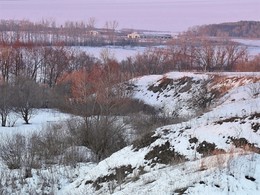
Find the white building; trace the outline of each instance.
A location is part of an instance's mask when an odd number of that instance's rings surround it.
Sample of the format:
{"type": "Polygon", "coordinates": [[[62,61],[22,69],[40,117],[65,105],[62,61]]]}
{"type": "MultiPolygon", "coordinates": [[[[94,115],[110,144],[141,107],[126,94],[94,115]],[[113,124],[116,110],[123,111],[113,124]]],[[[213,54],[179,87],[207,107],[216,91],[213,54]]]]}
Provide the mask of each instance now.
{"type": "Polygon", "coordinates": [[[141,37],[140,34],[136,33],[138,32],[134,32],[132,33],[127,35],[128,38],[133,39],[137,39],[141,37]]]}

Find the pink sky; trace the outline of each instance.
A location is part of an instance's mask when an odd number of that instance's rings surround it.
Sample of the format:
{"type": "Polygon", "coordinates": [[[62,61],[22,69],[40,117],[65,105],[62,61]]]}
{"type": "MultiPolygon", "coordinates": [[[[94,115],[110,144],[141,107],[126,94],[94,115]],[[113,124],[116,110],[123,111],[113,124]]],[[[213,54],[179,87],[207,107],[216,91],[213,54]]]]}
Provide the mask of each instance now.
{"type": "Polygon", "coordinates": [[[260,0],[0,0],[0,19],[29,19],[33,21],[40,21],[42,18],[47,19],[55,19],[58,23],[62,23],[68,20],[77,21],[86,21],[91,17],[95,17],[97,22],[97,27],[103,27],[106,21],[118,20],[119,24],[119,28],[133,28],[157,30],[164,30],[176,32],[185,30],[189,27],[196,25],[231,21],[248,20],[256,20],[260,21],[260,0]]]}

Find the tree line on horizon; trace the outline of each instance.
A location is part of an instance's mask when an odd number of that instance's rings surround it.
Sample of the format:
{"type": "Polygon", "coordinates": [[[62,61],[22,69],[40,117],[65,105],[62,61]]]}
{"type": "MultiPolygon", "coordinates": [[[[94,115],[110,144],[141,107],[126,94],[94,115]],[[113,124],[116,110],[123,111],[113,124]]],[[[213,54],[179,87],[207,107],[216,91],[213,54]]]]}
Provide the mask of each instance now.
{"type": "Polygon", "coordinates": [[[185,33],[190,34],[191,34],[199,36],[204,35],[204,36],[219,37],[225,37],[246,38],[254,38],[259,39],[260,37],[260,21],[241,21],[237,22],[229,22],[217,24],[211,24],[207,25],[197,26],[191,28],[185,33]]]}
{"type": "Polygon", "coordinates": [[[123,33],[117,32],[118,24],[117,20],[109,21],[105,22],[104,27],[100,28],[96,28],[96,19],[92,17],[85,21],[66,21],[64,24],[58,25],[55,20],[43,20],[39,22],[32,22],[28,20],[0,20],[0,45],[11,45],[15,43],[19,43],[24,45],[47,46],[53,46],[62,44],[68,46],[92,46],[115,45],[124,45],[129,44],[129,40],[127,40],[126,35],[127,32],[123,33]]]}

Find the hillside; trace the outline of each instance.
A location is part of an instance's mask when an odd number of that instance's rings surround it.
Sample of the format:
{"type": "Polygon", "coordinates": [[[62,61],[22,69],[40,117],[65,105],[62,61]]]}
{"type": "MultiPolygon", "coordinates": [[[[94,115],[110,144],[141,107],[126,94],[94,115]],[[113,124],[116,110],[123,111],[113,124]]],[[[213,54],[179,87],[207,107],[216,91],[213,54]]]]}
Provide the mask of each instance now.
{"type": "Polygon", "coordinates": [[[32,176],[21,180],[17,179],[9,180],[4,178],[14,178],[18,174],[17,170],[9,171],[4,163],[0,164],[2,192],[12,194],[33,194],[41,193],[50,194],[206,194],[221,194],[225,193],[232,194],[258,194],[260,187],[260,87],[260,75],[256,73],[240,73],[204,74],[172,72],[164,75],[150,75],[131,80],[130,84],[133,96],[148,105],[153,107],[163,115],[173,119],[168,125],[152,129],[142,136],[135,140],[132,144],[113,154],[99,163],[79,163],[75,166],[54,166],[44,169],[32,171],[32,176]]]}
{"type": "Polygon", "coordinates": [[[238,22],[230,22],[226,23],[214,24],[199,26],[195,28],[193,28],[191,33],[194,33],[198,35],[204,35],[216,37],[225,36],[241,38],[260,38],[260,22],[258,21],[240,21],[238,22]]]}
{"type": "MultiPolygon", "coordinates": [[[[109,192],[117,194],[180,194],[186,192],[189,194],[198,194],[205,193],[206,189],[210,194],[214,193],[219,194],[230,190],[230,194],[235,193],[256,194],[259,187],[259,145],[260,141],[259,126],[259,97],[251,98],[245,85],[255,79],[250,76],[227,75],[222,77],[223,83],[219,82],[219,87],[224,85],[229,89],[221,99],[215,105],[212,110],[200,116],[179,124],[160,127],[153,133],[148,134],[133,144],[114,154],[100,163],[86,175],[86,177],[75,182],[65,190],[75,190],[75,194],[87,191],[87,194],[105,194],[109,192]]],[[[160,82],[162,78],[173,79],[175,83],[179,79],[188,78],[195,83],[212,75],[181,74],[177,75],[175,73],[162,76],[148,76],[136,80],[137,91],[136,96],[144,100],[151,105],[158,106],[159,102],[164,102],[165,108],[173,107],[170,101],[166,99],[173,100],[169,94],[174,94],[171,88],[171,83],[167,86],[160,86],[160,82]],[[148,89],[152,86],[159,86],[162,91],[152,92],[148,89]],[[152,94],[156,97],[154,98],[146,98],[152,94]]],[[[180,87],[179,94],[188,97],[180,92],[186,93],[180,87]]],[[[182,86],[187,86],[188,82],[184,82],[182,86]]]]}

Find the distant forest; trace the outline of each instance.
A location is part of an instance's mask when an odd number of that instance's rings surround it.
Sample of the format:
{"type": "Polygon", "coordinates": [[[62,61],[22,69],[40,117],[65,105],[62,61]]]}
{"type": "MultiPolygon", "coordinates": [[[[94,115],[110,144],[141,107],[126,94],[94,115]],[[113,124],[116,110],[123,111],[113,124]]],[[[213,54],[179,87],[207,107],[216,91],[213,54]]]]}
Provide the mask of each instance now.
{"type": "Polygon", "coordinates": [[[94,23],[96,23],[94,18],[90,18],[87,22],[80,21],[78,22],[68,21],[61,25],[57,25],[55,21],[51,20],[44,20],[35,23],[27,20],[0,20],[0,45],[11,45],[17,43],[25,45],[29,45],[52,46],[56,45],[77,46],[92,46],[115,45],[127,45],[130,41],[126,39],[128,32],[117,32],[118,22],[116,21],[110,21],[106,22],[103,28],[96,28],[94,23]]]}
{"type": "Polygon", "coordinates": [[[161,37],[161,35],[153,37],[151,35],[141,39],[134,39],[127,37],[128,34],[132,33],[132,29],[118,29],[118,23],[116,20],[112,21],[107,21],[103,28],[97,28],[95,18],[90,18],[86,21],[68,21],[61,25],[56,24],[55,20],[43,20],[39,22],[33,22],[26,20],[0,20],[0,45],[11,45],[15,43],[23,44],[24,46],[28,45],[49,46],[61,45],[70,46],[103,46],[107,45],[120,46],[124,46],[128,45],[135,46],[142,46],[161,45],[168,41],[165,37],[161,37]]]}
{"type": "Polygon", "coordinates": [[[216,37],[223,36],[235,37],[244,38],[260,38],[260,21],[240,21],[238,22],[233,22],[217,24],[212,24],[208,25],[198,26],[192,28],[186,33],[189,33],[197,35],[203,35],[216,37]]]}

